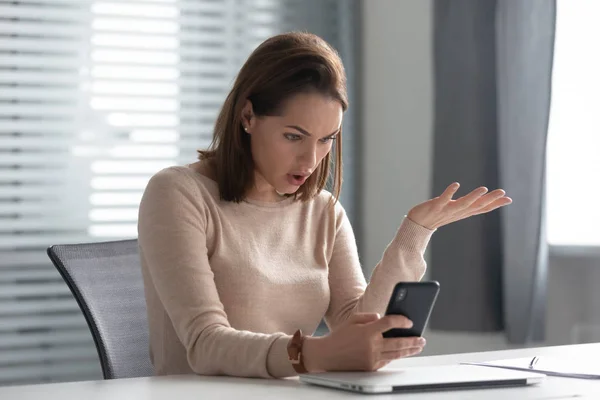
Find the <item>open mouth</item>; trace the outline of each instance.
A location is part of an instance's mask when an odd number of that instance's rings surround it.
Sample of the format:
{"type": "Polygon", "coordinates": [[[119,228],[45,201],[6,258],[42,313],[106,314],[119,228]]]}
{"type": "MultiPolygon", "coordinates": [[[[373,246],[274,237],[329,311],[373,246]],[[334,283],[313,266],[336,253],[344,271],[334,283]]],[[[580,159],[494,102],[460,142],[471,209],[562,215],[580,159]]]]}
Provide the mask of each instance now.
{"type": "Polygon", "coordinates": [[[293,185],[295,186],[299,186],[303,184],[306,180],[308,177],[309,176],[294,174],[288,174],[288,182],[293,185]]]}

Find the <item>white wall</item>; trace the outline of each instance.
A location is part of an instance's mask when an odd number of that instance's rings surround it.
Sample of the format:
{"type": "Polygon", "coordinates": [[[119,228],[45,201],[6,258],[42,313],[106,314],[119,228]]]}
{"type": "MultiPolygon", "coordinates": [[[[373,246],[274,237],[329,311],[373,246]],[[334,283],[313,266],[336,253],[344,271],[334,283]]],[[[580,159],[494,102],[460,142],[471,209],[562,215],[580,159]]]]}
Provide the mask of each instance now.
{"type": "Polygon", "coordinates": [[[403,216],[409,211],[410,207],[428,198],[430,189],[432,118],[431,39],[431,0],[364,0],[363,5],[363,102],[363,136],[364,157],[362,213],[363,228],[362,259],[368,273],[377,263],[386,245],[393,237],[403,216]]]}
{"type": "MultiPolygon", "coordinates": [[[[362,76],[363,95],[363,156],[362,227],[361,258],[368,276],[379,260],[386,245],[393,237],[400,221],[410,207],[430,197],[432,157],[432,19],[432,0],[363,0],[363,55],[362,76]]],[[[576,335],[587,326],[600,326],[600,291],[595,289],[600,283],[600,259],[592,257],[584,258],[552,255],[550,260],[547,310],[548,318],[547,341],[541,345],[559,345],[587,339],[576,335]]],[[[429,331],[427,335],[428,343],[423,355],[489,350],[509,348],[502,334],[467,334],[429,331]]],[[[588,330],[579,336],[599,335],[588,330]]]]}

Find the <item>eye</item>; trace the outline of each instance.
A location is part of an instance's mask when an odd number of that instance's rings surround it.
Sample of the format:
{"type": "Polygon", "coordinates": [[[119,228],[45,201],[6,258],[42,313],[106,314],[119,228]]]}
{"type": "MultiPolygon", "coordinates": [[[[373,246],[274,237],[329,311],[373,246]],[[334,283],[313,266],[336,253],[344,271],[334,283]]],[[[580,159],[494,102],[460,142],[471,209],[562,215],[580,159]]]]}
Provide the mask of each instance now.
{"type": "Polygon", "coordinates": [[[337,135],[333,135],[335,136],[331,136],[321,139],[320,140],[321,143],[328,143],[328,142],[336,140],[337,136],[336,138],[337,135]]]}
{"type": "Polygon", "coordinates": [[[297,141],[301,139],[301,137],[299,134],[285,133],[284,136],[287,140],[293,141],[297,141]]]}

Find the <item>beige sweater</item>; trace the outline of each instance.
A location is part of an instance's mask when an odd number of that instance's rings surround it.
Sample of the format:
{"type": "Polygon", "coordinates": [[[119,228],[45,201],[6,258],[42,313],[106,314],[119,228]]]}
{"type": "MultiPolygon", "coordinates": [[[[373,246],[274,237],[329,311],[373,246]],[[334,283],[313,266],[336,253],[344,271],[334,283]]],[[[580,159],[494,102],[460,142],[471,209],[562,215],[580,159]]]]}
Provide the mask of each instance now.
{"type": "Polygon", "coordinates": [[[238,204],[219,200],[217,183],[189,167],[170,167],[156,174],[146,188],[139,211],[139,243],[149,320],[151,357],[157,375],[194,373],[206,375],[220,374],[255,377],[283,377],[296,375],[287,358],[286,345],[298,327],[306,333],[313,333],[324,316],[330,329],[334,329],[354,312],[384,312],[395,282],[420,280],[425,272],[424,250],[433,232],[405,218],[367,285],[360,266],[353,231],[343,208],[338,202],[334,207],[328,206],[330,194],[324,191],[310,202],[294,201],[291,197],[275,204],[248,200],[238,204]]]}

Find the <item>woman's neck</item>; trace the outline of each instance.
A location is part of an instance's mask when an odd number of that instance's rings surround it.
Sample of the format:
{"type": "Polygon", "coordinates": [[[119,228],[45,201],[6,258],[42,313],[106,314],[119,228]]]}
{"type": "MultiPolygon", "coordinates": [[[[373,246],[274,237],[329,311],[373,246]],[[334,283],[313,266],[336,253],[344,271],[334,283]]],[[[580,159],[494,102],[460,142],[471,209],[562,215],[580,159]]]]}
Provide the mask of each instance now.
{"type": "MultiPolygon", "coordinates": [[[[264,202],[277,202],[285,200],[288,196],[285,194],[278,194],[274,188],[264,179],[260,173],[255,172],[254,186],[246,193],[246,198],[257,201],[264,202]]],[[[215,181],[217,180],[214,165],[208,161],[198,161],[188,165],[195,171],[215,181]]]]}
{"type": "Polygon", "coordinates": [[[245,196],[249,199],[265,202],[278,202],[286,199],[288,197],[284,194],[279,194],[272,185],[270,185],[258,171],[255,171],[254,178],[254,184],[245,196]]]}

